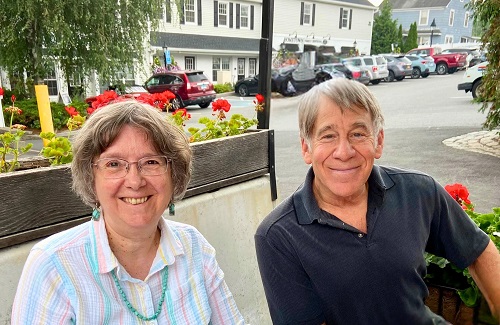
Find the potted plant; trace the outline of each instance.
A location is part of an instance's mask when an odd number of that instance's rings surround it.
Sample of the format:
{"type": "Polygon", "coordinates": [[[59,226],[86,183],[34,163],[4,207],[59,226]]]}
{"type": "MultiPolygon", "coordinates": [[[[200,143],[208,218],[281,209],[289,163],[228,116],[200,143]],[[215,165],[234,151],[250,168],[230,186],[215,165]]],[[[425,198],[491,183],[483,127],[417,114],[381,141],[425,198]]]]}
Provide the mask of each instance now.
{"type": "MultiPolygon", "coordinates": [[[[479,289],[467,269],[463,270],[458,268],[447,260],[432,254],[426,253],[427,273],[426,280],[429,290],[429,296],[426,300],[426,303],[432,311],[442,315],[446,320],[456,324],[498,324],[498,322],[493,318],[485,301],[479,289]]],[[[445,188],[448,192],[462,207],[467,214],[492,240],[498,249],[500,249],[500,207],[494,207],[490,213],[479,213],[474,210],[474,206],[469,199],[469,193],[466,187],[461,184],[445,185],[445,188]]]]}

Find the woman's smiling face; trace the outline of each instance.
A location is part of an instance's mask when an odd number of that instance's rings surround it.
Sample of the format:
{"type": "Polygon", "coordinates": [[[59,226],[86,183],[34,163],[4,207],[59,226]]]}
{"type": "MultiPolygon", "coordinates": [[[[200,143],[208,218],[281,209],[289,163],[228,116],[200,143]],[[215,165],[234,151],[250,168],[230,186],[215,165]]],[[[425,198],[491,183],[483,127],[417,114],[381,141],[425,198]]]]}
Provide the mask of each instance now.
{"type": "MultiPolygon", "coordinates": [[[[173,189],[170,164],[166,173],[153,176],[145,176],[140,173],[136,164],[131,164],[125,178],[106,179],[98,168],[94,168],[95,180],[95,190],[107,225],[119,232],[135,232],[144,229],[156,228],[160,218],[167,207],[172,197],[173,189]]],[[[155,149],[152,142],[144,131],[126,124],[114,141],[100,156],[95,158],[93,162],[105,158],[119,158],[132,163],[142,158],[160,155],[155,149]]]]}
{"type": "Polygon", "coordinates": [[[358,108],[342,112],[340,108],[332,101],[322,97],[320,101],[318,112],[309,144],[302,140],[302,151],[305,163],[312,164],[315,173],[314,186],[324,195],[336,200],[344,200],[362,193],[371,171],[375,159],[381,158],[383,143],[383,130],[376,136],[374,135],[373,124],[369,112],[358,108]]]}

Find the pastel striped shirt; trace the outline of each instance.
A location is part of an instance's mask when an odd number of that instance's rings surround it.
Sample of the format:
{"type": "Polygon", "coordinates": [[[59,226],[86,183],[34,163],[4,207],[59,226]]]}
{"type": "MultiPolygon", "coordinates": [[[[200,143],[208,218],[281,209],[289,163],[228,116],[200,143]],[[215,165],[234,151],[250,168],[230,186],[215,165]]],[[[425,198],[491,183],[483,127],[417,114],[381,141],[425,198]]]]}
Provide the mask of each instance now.
{"type": "Polygon", "coordinates": [[[12,325],[41,324],[173,324],[177,325],[194,324],[244,324],[244,321],[224,280],[224,275],[215,258],[215,250],[194,227],[161,218],[159,225],[161,232],[160,244],[149,273],[144,281],[132,278],[120,264],[110,249],[102,216],[99,221],[91,221],[51,236],[39,242],[32,249],[25,264],[18,286],[13,306],[11,319],[12,325]],[[158,317],[155,321],[142,321],[131,312],[123,301],[113,279],[111,271],[116,269],[116,275],[121,286],[131,304],[138,312],[147,317],[154,315],[157,309],[162,290],[162,270],[168,266],[167,292],[158,317]]]}

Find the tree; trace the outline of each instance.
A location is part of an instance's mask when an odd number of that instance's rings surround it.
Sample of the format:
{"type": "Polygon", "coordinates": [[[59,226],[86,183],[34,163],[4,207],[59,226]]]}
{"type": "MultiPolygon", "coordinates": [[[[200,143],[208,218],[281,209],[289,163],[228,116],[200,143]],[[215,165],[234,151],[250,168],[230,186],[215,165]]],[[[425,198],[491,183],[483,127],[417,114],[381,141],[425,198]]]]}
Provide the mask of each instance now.
{"type": "Polygon", "coordinates": [[[406,53],[406,52],[410,51],[410,50],[418,47],[418,42],[417,23],[415,22],[410,25],[410,26],[407,38],[405,42],[404,52],[406,53]]]}
{"type": "Polygon", "coordinates": [[[398,32],[397,21],[392,19],[392,6],[388,0],[384,0],[380,6],[380,12],[375,16],[373,25],[372,42],[371,46],[372,54],[387,53],[391,52],[391,44],[398,43],[398,32]]]}
{"type": "Polygon", "coordinates": [[[133,66],[134,61],[143,59],[145,52],[145,40],[149,35],[150,30],[157,27],[163,0],[63,0],[0,0],[0,25],[2,29],[0,36],[0,66],[15,74],[25,74],[36,84],[41,84],[53,61],[58,61],[67,78],[75,72],[85,75],[95,70],[103,80],[112,80],[118,71],[133,66]]]}
{"type": "Polygon", "coordinates": [[[481,38],[484,48],[487,44],[487,51],[486,56],[489,62],[487,70],[482,79],[483,85],[479,99],[483,101],[480,111],[487,112],[486,120],[482,127],[492,130],[500,126],[500,69],[498,68],[500,65],[500,2],[492,0],[485,0],[481,1],[472,1],[466,6],[473,11],[473,17],[479,26],[485,26],[485,31],[481,38]]]}
{"type": "Polygon", "coordinates": [[[399,53],[404,52],[404,48],[403,35],[402,25],[400,23],[398,31],[398,49],[397,53],[399,53]]]}

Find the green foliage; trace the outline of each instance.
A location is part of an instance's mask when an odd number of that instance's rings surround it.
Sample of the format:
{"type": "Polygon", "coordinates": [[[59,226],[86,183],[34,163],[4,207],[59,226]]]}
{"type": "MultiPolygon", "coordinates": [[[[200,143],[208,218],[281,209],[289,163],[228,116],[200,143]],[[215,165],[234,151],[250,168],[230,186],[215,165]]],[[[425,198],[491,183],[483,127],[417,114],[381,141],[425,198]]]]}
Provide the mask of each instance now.
{"type": "Polygon", "coordinates": [[[398,33],[398,47],[399,51],[396,53],[401,53],[401,52],[404,48],[403,35],[403,31],[401,23],[399,26],[398,33]]]}
{"type": "Polygon", "coordinates": [[[403,52],[405,53],[413,49],[418,47],[418,42],[417,23],[415,22],[410,25],[410,26],[407,38],[404,44],[403,52]]]}
{"type": "Polygon", "coordinates": [[[234,88],[232,84],[228,82],[227,83],[221,84],[215,84],[214,87],[215,92],[218,93],[233,92],[234,90],[234,88]]]}
{"type": "MultiPolygon", "coordinates": [[[[46,73],[55,67],[48,58],[57,58],[63,71],[70,77],[75,71],[85,75],[95,69],[103,80],[110,80],[125,67],[132,67],[134,60],[142,61],[145,54],[144,37],[157,28],[159,15],[165,2],[160,0],[135,0],[121,1],[111,0],[91,1],[69,0],[64,1],[54,0],[0,0],[0,25],[2,29],[0,36],[0,65],[9,71],[19,73],[26,71],[27,75],[32,77],[35,84],[40,84],[46,73]]],[[[173,1],[175,7],[179,1],[173,1]]]]}
{"type": "Polygon", "coordinates": [[[46,158],[48,158],[52,165],[59,165],[69,163],[72,161],[73,157],[72,150],[72,146],[69,137],[57,137],[54,133],[50,132],[42,132],[39,136],[43,139],[48,140],[48,142],[41,151],[41,155],[46,158]]]}
{"type": "MultiPolygon", "coordinates": [[[[427,265],[427,274],[426,279],[431,283],[456,289],[461,299],[467,306],[471,307],[477,305],[481,296],[479,289],[467,269],[461,270],[445,259],[426,252],[425,257],[427,265]]],[[[500,251],[500,206],[492,209],[491,213],[482,214],[471,210],[464,210],[469,216],[492,240],[500,251]]]]}
{"type": "Polygon", "coordinates": [[[486,56],[489,62],[487,70],[483,77],[483,87],[481,95],[479,99],[483,103],[479,111],[488,113],[482,127],[492,130],[500,126],[500,69],[497,69],[500,65],[500,2],[492,0],[486,0],[482,1],[471,1],[465,6],[474,12],[473,17],[477,25],[487,28],[481,38],[482,43],[487,45],[487,52],[486,56]]]}
{"type": "MultiPolygon", "coordinates": [[[[19,100],[16,101],[16,106],[22,110],[22,115],[15,115],[14,118],[13,123],[22,124],[30,128],[40,129],[40,121],[37,103],[36,98],[31,98],[33,99],[19,100]]],[[[54,129],[58,130],[65,126],[67,121],[69,117],[67,112],[64,110],[65,105],[60,103],[56,103],[50,102],[53,123],[54,129]]],[[[80,105],[77,101],[77,105],[80,105]]],[[[81,108],[84,106],[78,106],[81,108]]]]}
{"type": "Polygon", "coordinates": [[[372,54],[387,53],[391,53],[391,44],[398,43],[398,29],[396,20],[392,20],[392,6],[388,0],[384,0],[380,6],[380,11],[378,15],[374,18],[371,49],[372,54]]]}
{"type": "Polygon", "coordinates": [[[190,142],[196,142],[236,135],[244,133],[250,127],[258,123],[257,119],[249,119],[240,114],[233,114],[229,120],[211,119],[207,117],[203,117],[199,119],[199,123],[205,125],[205,127],[201,129],[193,127],[188,128],[188,131],[191,135],[190,142]]]}

